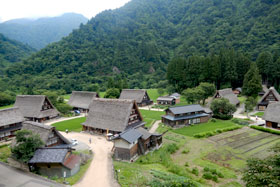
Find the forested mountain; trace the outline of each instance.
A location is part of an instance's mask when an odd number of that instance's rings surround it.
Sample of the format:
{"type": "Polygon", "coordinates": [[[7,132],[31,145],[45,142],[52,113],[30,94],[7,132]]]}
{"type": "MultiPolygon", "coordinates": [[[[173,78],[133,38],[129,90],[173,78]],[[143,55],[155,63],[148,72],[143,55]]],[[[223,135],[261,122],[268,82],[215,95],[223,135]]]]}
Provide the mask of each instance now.
{"type": "MultiPolygon", "coordinates": [[[[242,52],[251,60],[255,60],[260,52],[267,51],[272,52],[280,49],[280,1],[276,0],[133,0],[121,8],[102,12],[92,19],[85,25],[81,25],[79,29],[74,31],[67,37],[56,43],[50,45],[23,62],[21,66],[10,67],[6,72],[6,80],[13,80],[13,85],[17,85],[39,89],[65,89],[68,93],[72,89],[84,89],[90,83],[102,83],[106,76],[117,75],[128,78],[130,87],[150,87],[162,80],[167,79],[165,75],[167,63],[175,57],[203,56],[220,53],[221,49],[234,49],[237,53],[242,52]]],[[[228,59],[226,55],[219,55],[225,57],[220,60],[228,59]]],[[[229,61],[227,68],[231,68],[229,61]]],[[[200,76],[194,74],[191,76],[200,76]]]]}
{"type": "Polygon", "coordinates": [[[36,19],[16,19],[4,22],[0,24],[0,33],[2,33],[6,36],[10,38],[21,42],[27,44],[36,49],[40,49],[44,47],[50,43],[58,41],[63,37],[67,36],[74,29],[78,28],[81,23],[85,23],[89,20],[82,15],[73,13],[66,13],[61,16],[57,17],[48,17],[36,19]]]}
{"type": "Polygon", "coordinates": [[[28,56],[33,52],[35,52],[35,49],[32,48],[17,41],[11,40],[5,37],[4,35],[0,34],[0,72],[3,67],[12,63],[18,62],[22,60],[23,58],[28,56]]]}

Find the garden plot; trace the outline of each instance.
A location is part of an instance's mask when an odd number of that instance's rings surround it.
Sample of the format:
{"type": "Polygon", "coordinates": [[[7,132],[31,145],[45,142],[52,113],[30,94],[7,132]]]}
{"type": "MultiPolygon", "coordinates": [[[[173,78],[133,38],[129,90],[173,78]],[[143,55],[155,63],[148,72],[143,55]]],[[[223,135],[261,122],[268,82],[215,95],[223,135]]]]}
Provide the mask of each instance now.
{"type": "Polygon", "coordinates": [[[269,155],[269,148],[273,146],[275,143],[280,142],[280,136],[258,131],[246,127],[239,130],[237,130],[232,133],[223,133],[216,136],[211,137],[208,139],[214,142],[218,145],[218,147],[228,146],[229,147],[233,150],[243,155],[248,158],[254,156],[254,157],[263,158],[269,155]]]}

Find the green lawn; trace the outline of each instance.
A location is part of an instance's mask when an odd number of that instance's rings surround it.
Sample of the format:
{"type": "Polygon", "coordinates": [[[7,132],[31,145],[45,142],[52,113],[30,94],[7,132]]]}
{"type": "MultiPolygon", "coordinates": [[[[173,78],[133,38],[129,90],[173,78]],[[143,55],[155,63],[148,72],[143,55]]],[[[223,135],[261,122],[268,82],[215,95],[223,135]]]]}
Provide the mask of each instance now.
{"type": "Polygon", "coordinates": [[[11,156],[11,150],[9,146],[10,145],[1,145],[0,148],[0,162],[4,162],[7,163],[7,159],[11,156]]]}
{"type": "Polygon", "coordinates": [[[173,132],[187,136],[192,136],[196,134],[201,133],[213,131],[220,129],[224,129],[225,128],[239,126],[230,120],[216,120],[216,122],[212,122],[211,119],[209,122],[205,123],[198,124],[191,126],[185,127],[178,129],[172,130],[173,132]]]}
{"type": "Polygon", "coordinates": [[[85,122],[86,118],[87,117],[80,117],[82,118],[77,118],[73,119],[60,122],[58,122],[51,125],[55,127],[56,127],[57,130],[61,131],[65,131],[67,129],[70,131],[80,132],[82,130],[82,126],[81,123],[85,122]]]}
{"type": "Polygon", "coordinates": [[[0,106],[0,110],[3,109],[10,108],[14,106],[12,105],[8,105],[6,106],[0,106]]]}
{"type": "Polygon", "coordinates": [[[238,98],[240,102],[240,104],[246,103],[245,102],[247,98],[244,96],[238,96],[238,98]]]}
{"type": "Polygon", "coordinates": [[[151,127],[151,126],[155,121],[160,120],[161,120],[161,116],[165,114],[166,113],[162,111],[158,111],[146,110],[141,109],[140,111],[142,116],[143,117],[145,122],[146,122],[146,125],[144,125],[148,128],[151,127]]]}
{"type": "Polygon", "coordinates": [[[63,98],[69,100],[71,95],[72,94],[68,94],[66,95],[62,95],[63,98]]]}
{"type": "Polygon", "coordinates": [[[151,100],[153,100],[153,102],[157,102],[156,101],[159,96],[168,95],[168,94],[166,91],[164,94],[160,95],[157,91],[157,89],[147,89],[147,92],[151,100]]]}
{"type": "Polygon", "coordinates": [[[262,117],[264,114],[264,112],[258,112],[253,115],[250,116],[255,116],[262,117]]]}

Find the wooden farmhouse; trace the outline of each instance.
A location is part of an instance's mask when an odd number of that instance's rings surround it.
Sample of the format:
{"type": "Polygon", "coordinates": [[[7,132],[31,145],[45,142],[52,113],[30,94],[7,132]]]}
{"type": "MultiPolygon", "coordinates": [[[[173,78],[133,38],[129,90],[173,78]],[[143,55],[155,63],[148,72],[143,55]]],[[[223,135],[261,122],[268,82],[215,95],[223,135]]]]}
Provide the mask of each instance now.
{"type": "Polygon", "coordinates": [[[86,114],[89,110],[89,106],[93,99],[95,98],[99,98],[99,97],[98,93],[94,92],[80,91],[73,91],[70,98],[68,102],[69,105],[73,107],[74,110],[79,110],[81,112],[86,112],[86,114]]]}
{"type": "Polygon", "coordinates": [[[163,123],[172,127],[181,127],[193,124],[203,123],[208,121],[210,118],[212,116],[204,111],[206,110],[199,105],[197,104],[193,105],[190,105],[174,107],[171,107],[165,110],[166,114],[167,115],[162,116],[162,121],[163,123]]]}
{"type": "Polygon", "coordinates": [[[157,100],[157,104],[160,105],[175,105],[176,103],[176,99],[174,97],[168,96],[160,96],[162,97],[158,97],[157,100]]]}
{"type": "Polygon", "coordinates": [[[266,110],[266,109],[271,103],[278,102],[280,101],[280,96],[278,92],[276,91],[274,87],[270,87],[268,90],[263,96],[260,100],[257,106],[257,107],[259,111],[263,111],[266,110]]]}
{"type": "Polygon", "coordinates": [[[72,149],[70,148],[58,148],[48,147],[46,148],[40,148],[36,150],[32,158],[29,160],[28,165],[30,170],[32,171],[36,171],[43,175],[50,177],[54,177],[55,176],[60,177],[64,177],[64,172],[66,175],[65,177],[70,177],[77,173],[79,171],[80,167],[80,157],[77,155],[72,154],[72,149]]]}
{"type": "Polygon", "coordinates": [[[170,95],[170,97],[174,97],[176,101],[176,104],[180,103],[180,99],[181,95],[178,93],[174,93],[170,95]]]}
{"type": "Polygon", "coordinates": [[[9,108],[0,110],[0,141],[14,136],[16,131],[21,129],[22,128],[22,124],[25,120],[19,109],[20,108],[14,107],[13,108],[9,108]]]}
{"type": "Polygon", "coordinates": [[[234,93],[231,88],[226,88],[228,89],[218,90],[217,90],[213,98],[214,99],[220,98],[224,98],[228,99],[230,103],[236,106],[237,106],[241,103],[240,102],[237,97],[234,93]]]}
{"type": "Polygon", "coordinates": [[[162,142],[162,135],[160,134],[154,134],[149,132],[145,129],[141,127],[139,128],[132,128],[125,131],[120,134],[115,138],[114,139],[114,157],[119,160],[125,160],[130,161],[134,160],[138,157],[136,156],[142,155],[146,153],[151,150],[157,149],[161,146],[162,142]]]}
{"type": "Polygon", "coordinates": [[[264,119],[266,123],[266,127],[272,128],[280,130],[280,102],[277,102],[269,104],[267,108],[264,113],[263,119],[264,119]]]}
{"type": "Polygon", "coordinates": [[[87,119],[83,124],[83,131],[86,131],[98,133],[110,133],[115,134],[120,133],[130,128],[138,127],[140,126],[144,126],[145,122],[144,122],[136,103],[134,100],[114,99],[100,99],[96,98],[91,103],[87,119]]]}
{"type": "Polygon", "coordinates": [[[123,89],[120,95],[119,99],[126,99],[135,100],[138,106],[140,106],[140,107],[149,105],[153,104],[153,102],[148,95],[146,90],[140,89],[123,89]]]}
{"type": "Polygon", "coordinates": [[[46,125],[39,123],[31,121],[27,121],[23,123],[22,129],[29,130],[33,132],[34,134],[38,134],[43,142],[45,147],[62,146],[68,146],[71,144],[69,140],[68,140],[55,129],[55,127],[46,125]]]}
{"type": "Polygon", "coordinates": [[[40,95],[19,95],[16,97],[16,101],[14,105],[14,106],[18,107],[23,115],[27,120],[41,122],[54,118],[60,115],[59,114],[59,113],[47,97],[48,96],[40,95]]]}

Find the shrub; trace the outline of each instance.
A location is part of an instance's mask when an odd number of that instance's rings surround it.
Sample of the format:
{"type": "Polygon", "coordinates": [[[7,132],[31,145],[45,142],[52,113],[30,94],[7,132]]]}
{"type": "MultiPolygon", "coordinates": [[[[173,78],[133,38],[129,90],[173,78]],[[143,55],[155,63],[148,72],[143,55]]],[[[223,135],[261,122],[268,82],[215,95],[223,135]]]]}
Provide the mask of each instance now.
{"type": "Polygon", "coordinates": [[[216,182],[218,182],[218,177],[216,176],[212,176],[212,180],[216,182]]]}
{"type": "Polygon", "coordinates": [[[213,119],[212,117],[211,122],[216,122],[217,121],[214,117],[213,119]]]}
{"type": "Polygon", "coordinates": [[[184,165],[185,167],[189,167],[189,165],[187,161],[184,165]]]}
{"type": "Polygon", "coordinates": [[[203,171],[207,172],[211,170],[207,167],[204,167],[204,170],[203,171]]]}
{"type": "Polygon", "coordinates": [[[249,122],[246,120],[235,118],[231,120],[233,121],[231,122],[233,122],[240,125],[249,125],[249,122]]]}
{"type": "Polygon", "coordinates": [[[274,130],[272,129],[259,126],[252,125],[251,127],[250,125],[251,128],[262,131],[274,134],[280,135],[280,131],[274,130]]]}
{"type": "Polygon", "coordinates": [[[179,148],[175,143],[174,143],[167,145],[166,150],[168,153],[172,154],[176,152],[179,148]]]}
{"type": "Polygon", "coordinates": [[[190,152],[190,150],[188,149],[184,149],[182,152],[182,154],[186,154],[190,152]]]}
{"type": "Polygon", "coordinates": [[[192,169],[192,173],[197,176],[199,175],[199,172],[197,168],[196,167],[192,169]]]}
{"type": "Polygon", "coordinates": [[[221,172],[217,172],[218,177],[220,178],[224,178],[224,176],[221,172]]]}
{"type": "Polygon", "coordinates": [[[209,172],[207,172],[203,174],[203,178],[207,179],[208,180],[212,179],[213,177],[211,173],[209,172]]]}
{"type": "Polygon", "coordinates": [[[215,169],[210,169],[210,171],[213,175],[217,175],[217,170],[215,169]]]}

